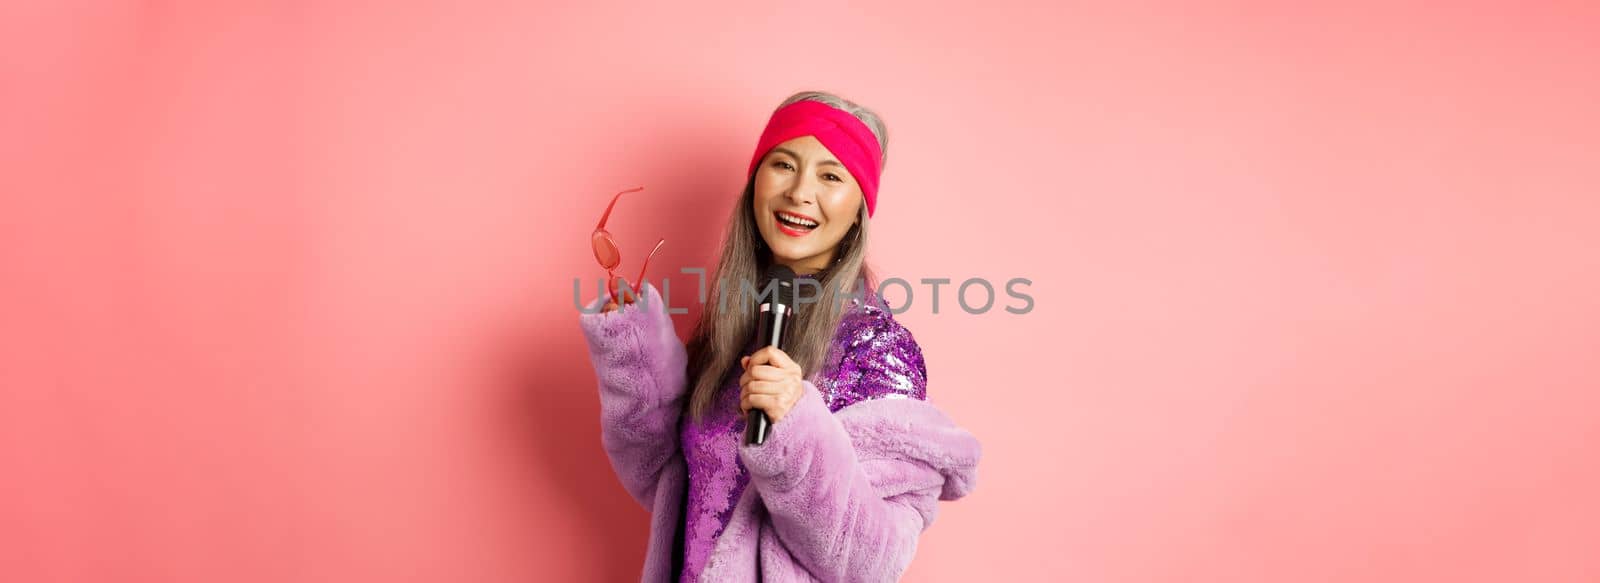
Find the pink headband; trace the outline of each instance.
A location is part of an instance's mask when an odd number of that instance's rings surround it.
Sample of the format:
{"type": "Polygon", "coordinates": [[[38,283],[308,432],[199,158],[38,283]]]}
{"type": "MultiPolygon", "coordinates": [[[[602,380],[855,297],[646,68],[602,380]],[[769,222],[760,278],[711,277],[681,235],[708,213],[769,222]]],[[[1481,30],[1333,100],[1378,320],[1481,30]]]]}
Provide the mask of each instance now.
{"type": "Polygon", "coordinates": [[[876,196],[880,175],[881,150],[877,139],[868,127],[853,115],[819,101],[806,100],[793,103],[774,112],[760,138],[746,175],[753,176],[757,166],[768,151],[777,145],[793,138],[810,135],[818,139],[831,153],[835,155],[861,186],[869,216],[875,211],[876,196]]]}

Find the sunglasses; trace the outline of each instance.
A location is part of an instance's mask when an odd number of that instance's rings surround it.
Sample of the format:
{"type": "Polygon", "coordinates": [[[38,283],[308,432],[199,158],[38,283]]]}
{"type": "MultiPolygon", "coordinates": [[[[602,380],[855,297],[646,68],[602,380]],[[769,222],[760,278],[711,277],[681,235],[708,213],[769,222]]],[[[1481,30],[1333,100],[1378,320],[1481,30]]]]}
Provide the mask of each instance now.
{"type": "MultiPolygon", "coordinates": [[[[621,263],[621,254],[612,234],[604,228],[611,213],[622,194],[644,190],[642,186],[618,192],[607,207],[592,235],[591,241],[595,256],[602,268],[606,270],[608,276],[607,285],[612,298],[622,304],[619,294],[617,282],[620,278],[616,272],[621,263]]],[[[650,261],[659,251],[665,243],[664,237],[655,246],[642,265],[638,276],[634,281],[642,286],[644,275],[650,261]]],[[[627,288],[636,294],[642,291],[630,284],[627,288]]],[[[628,283],[624,278],[622,283],[628,283]]]]}

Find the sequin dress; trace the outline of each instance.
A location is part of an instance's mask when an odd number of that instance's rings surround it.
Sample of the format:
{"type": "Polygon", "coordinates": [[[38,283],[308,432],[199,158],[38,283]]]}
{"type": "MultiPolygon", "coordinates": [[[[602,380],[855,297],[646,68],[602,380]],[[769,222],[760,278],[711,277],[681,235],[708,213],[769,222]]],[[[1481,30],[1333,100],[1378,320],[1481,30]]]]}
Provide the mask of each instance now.
{"type": "MultiPolygon", "coordinates": [[[[688,488],[685,512],[683,581],[696,581],[718,537],[726,526],[734,506],[750,480],[738,453],[745,425],[738,408],[740,368],[735,366],[725,379],[712,409],[697,423],[686,412],[680,425],[680,442],[688,470],[688,488]]],[[[834,412],[859,401],[878,398],[913,398],[926,401],[926,369],[922,354],[910,332],[894,320],[891,313],[876,303],[852,299],[851,309],[842,317],[816,385],[830,410],[834,412]]]]}

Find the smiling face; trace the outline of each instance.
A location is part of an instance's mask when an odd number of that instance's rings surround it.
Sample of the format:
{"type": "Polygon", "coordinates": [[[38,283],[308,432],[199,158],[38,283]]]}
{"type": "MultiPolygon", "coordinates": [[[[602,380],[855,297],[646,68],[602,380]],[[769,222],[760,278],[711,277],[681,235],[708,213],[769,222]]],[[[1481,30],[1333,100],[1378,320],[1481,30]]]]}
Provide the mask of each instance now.
{"type": "Polygon", "coordinates": [[[858,219],[864,200],[860,185],[830,151],[814,136],[803,136],[779,144],[766,154],[755,173],[753,206],[756,224],[776,263],[789,266],[798,274],[814,273],[832,264],[839,243],[858,219]]]}

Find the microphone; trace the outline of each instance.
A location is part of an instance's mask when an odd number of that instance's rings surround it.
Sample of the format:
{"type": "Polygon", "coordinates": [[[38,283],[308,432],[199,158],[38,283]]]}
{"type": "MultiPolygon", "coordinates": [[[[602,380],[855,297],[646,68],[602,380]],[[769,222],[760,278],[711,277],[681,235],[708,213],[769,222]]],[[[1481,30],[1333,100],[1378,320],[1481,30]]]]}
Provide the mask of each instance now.
{"type": "MultiPolygon", "coordinates": [[[[775,285],[774,297],[760,305],[758,316],[757,349],[772,345],[782,350],[790,319],[793,315],[795,302],[794,278],[795,274],[791,268],[783,265],[773,265],[766,272],[767,280],[775,285]]],[[[745,438],[745,445],[762,445],[771,429],[771,421],[766,412],[760,409],[753,408],[748,411],[745,438]]]]}

